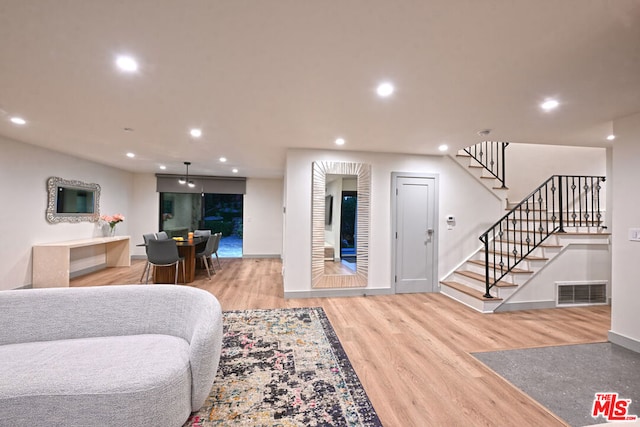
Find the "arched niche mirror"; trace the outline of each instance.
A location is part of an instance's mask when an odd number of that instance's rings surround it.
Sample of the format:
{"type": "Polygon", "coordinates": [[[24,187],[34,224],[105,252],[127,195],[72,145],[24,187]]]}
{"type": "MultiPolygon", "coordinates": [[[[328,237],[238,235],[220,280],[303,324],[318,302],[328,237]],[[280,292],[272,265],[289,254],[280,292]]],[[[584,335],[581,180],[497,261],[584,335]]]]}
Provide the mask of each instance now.
{"type": "Polygon", "coordinates": [[[366,287],[368,283],[368,261],[370,190],[370,165],[362,163],[319,161],[313,163],[312,190],[312,288],[343,288],[366,287]]]}

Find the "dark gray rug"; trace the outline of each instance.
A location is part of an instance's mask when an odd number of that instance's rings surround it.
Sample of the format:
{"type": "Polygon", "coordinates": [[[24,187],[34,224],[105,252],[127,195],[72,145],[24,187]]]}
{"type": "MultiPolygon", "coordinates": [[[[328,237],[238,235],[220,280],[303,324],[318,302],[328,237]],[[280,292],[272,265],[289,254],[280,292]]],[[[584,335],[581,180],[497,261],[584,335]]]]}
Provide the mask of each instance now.
{"type": "Polygon", "coordinates": [[[610,343],[599,343],[595,344],[573,345],[479,353],[472,354],[479,360],[574,427],[598,424],[607,421],[601,416],[595,419],[591,416],[595,394],[603,392],[617,392],[620,399],[632,399],[627,413],[640,416],[640,354],[610,343]]]}

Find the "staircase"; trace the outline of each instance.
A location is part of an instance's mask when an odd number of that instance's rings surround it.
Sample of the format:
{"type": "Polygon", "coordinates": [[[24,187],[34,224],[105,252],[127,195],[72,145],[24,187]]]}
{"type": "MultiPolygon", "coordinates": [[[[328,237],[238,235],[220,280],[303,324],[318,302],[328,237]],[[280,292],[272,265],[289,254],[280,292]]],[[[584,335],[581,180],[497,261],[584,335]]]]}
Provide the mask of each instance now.
{"type": "Polygon", "coordinates": [[[466,169],[482,184],[487,188],[506,205],[507,201],[508,189],[505,180],[505,151],[509,143],[498,141],[484,141],[459,151],[456,155],[455,159],[460,165],[466,169]]]}
{"type": "MultiPolygon", "coordinates": [[[[497,196],[504,199],[507,213],[484,233],[480,237],[481,247],[441,282],[441,292],[481,312],[494,312],[572,245],[608,244],[610,235],[604,226],[600,195],[605,178],[600,176],[577,176],[553,175],[519,203],[509,204],[505,194],[506,187],[503,174],[501,179],[496,173],[484,171],[485,167],[480,164],[479,156],[473,155],[473,147],[457,155],[458,162],[469,162],[468,166],[478,179],[491,189],[504,192],[497,196]]],[[[507,145],[502,145],[502,155],[507,145]]]]}

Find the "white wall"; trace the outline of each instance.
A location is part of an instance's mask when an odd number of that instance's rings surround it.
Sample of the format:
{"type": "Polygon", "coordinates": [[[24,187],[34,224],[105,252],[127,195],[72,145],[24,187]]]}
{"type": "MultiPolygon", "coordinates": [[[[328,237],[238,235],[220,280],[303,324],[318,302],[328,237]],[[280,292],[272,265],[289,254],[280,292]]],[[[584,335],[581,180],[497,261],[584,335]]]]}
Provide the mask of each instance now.
{"type": "Polygon", "coordinates": [[[509,189],[508,196],[510,202],[519,202],[552,175],[585,175],[606,176],[607,169],[606,164],[606,148],[582,147],[511,143],[506,149],[506,184],[509,189]]]}
{"type": "Polygon", "coordinates": [[[368,289],[391,289],[392,253],[391,222],[391,172],[405,172],[439,174],[439,205],[438,278],[442,278],[480,246],[478,236],[497,220],[502,213],[500,201],[449,156],[427,156],[337,151],[292,149],[287,152],[285,201],[286,205],[284,248],[284,289],[291,294],[310,292],[311,266],[311,195],[312,161],[338,161],[370,163],[372,173],[369,254],[369,278],[368,289]],[[456,227],[452,230],[447,230],[445,218],[446,213],[456,215],[456,227]]]}
{"type": "Polygon", "coordinates": [[[0,235],[5,243],[0,246],[0,290],[13,289],[31,284],[32,246],[41,243],[88,238],[102,235],[102,230],[93,222],[51,224],[46,221],[47,195],[46,180],[52,176],[101,185],[100,210],[101,214],[110,214],[121,213],[126,217],[125,221],[117,225],[117,235],[128,235],[133,207],[133,174],[124,171],[41,148],[0,137],[0,192],[2,203],[0,211],[0,235]]]}
{"type": "Polygon", "coordinates": [[[146,256],[144,247],[138,247],[134,245],[143,243],[143,239],[142,235],[148,233],[154,233],[159,231],[159,193],[156,192],[156,178],[154,174],[139,174],[133,175],[133,196],[135,212],[131,216],[131,220],[129,223],[129,230],[132,242],[131,256],[144,257],[146,256]]]}
{"type": "Polygon", "coordinates": [[[616,137],[613,150],[613,171],[614,177],[612,190],[613,202],[612,251],[612,321],[610,339],[640,352],[640,317],[637,312],[640,305],[640,281],[636,267],[640,259],[640,242],[628,241],[628,228],[640,228],[640,204],[637,197],[640,180],[640,168],[638,164],[640,157],[640,113],[614,121],[614,133],[616,137]]]}
{"type": "Polygon", "coordinates": [[[244,198],[243,219],[243,256],[281,256],[282,247],[283,225],[282,219],[283,213],[283,179],[259,179],[251,178],[247,180],[246,194],[244,198]]]}
{"type": "Polygon", "coordinates": [[[608,244],[584,244],[576,243],[567,245],[563,252],[555,258],[534,276],[513,295],[507,300],[509,304],[519,303],[548,302],[544,307],[551,307],[555,305],[556,297],[556,282],[590,282],[607,283],[610,289],[611,261],[610,248],[608,244]]]}

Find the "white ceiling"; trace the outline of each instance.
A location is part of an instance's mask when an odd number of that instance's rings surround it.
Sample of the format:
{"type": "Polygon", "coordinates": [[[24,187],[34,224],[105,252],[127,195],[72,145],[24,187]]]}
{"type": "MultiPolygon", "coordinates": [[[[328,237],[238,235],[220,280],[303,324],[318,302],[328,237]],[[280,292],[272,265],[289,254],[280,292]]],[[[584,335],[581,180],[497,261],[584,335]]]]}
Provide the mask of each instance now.
{"type": "Polygon", "coordinates": [[[182,161],[192,161],[192,174],[231,175],[230,169],[236,166],[244,177],[275,177],[283,175],[285,151],[289,147],[429,154],[440,154],[437,147],[444,142],[456,149],[481,141],[477,131],[490,127],[492,140],[605,147],[613,119],[640,111],[640,0],[232,0],[0,0],[0,135],[136,172],[159,172],[158,164],[166,164],[168,173],[183,173],[182,161]],[[115,56],[124,53],[136,56],[141,66],[137,75],[125,75],[114,67],[115,56]],[[394,82],[398,90],[390,99],[378,99],[374,87],[385,78],[394,82]],[[538,106],[546,97],[555,97],[562,103],[556,112],[543,113],[538,106]],[[193,127],[202,127],[203,137],[194,141],[187,132],[193,127]],[[20,128],[8,121],[16,114],[29,122],[20,128]],[[332,142],[340,136],[348,142],[339,149],[332,142]],[[135,160],[124,157],[128,150],[137,153],[135,160]],[[230,160],[224,165],[217,160],[222,155],[230,160]]]}

